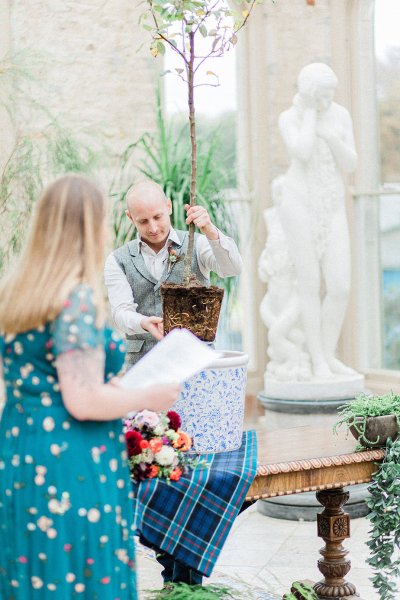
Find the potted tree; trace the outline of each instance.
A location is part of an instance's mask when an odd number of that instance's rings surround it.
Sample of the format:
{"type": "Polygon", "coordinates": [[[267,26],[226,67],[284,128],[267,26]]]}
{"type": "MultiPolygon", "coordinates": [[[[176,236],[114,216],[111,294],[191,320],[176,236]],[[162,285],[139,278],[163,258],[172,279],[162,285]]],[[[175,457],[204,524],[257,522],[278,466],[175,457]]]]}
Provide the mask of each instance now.
{"type": "MultiPolygon", "coordinates": [[[[176,75],[185,82],[187,89],[189,132],[191,145],[190,206],[196,205],[197,146],[195,100],[195,88],[200,84],[198,80],[200,71],[210,57],[220,57],[237,43],[237,32],[245,25],[254,7],[261,0],[245,0],[236,3],[236,9],[219,0],[147,0],[147,8],[141,17],[143,27],[151,33],[151,42],[150,49],[153,56],[164,55],[168,46],[180,59],[182,66],[175,69],[176,75]],[[202,38],[202,51],[198,50],[198,38],[202,38]]],[[[215,286],[206,287],[200,284],[192,271],[192,262],[194,246],[194,223],[189,225],[189,239],[187,252],[184,258],[183,284],[172,284],[166,283],[161,286],[163,309],[164,331],[168,332],[175,327],[187,328],[201,339],[210,342],[214,341],[223,297],[223,290],[215,286]]],[[[207,85],[218,85],[218,77],[212,72],[207,70],[206,79],[212,82],[207,85]]]]}
{"type": "Polygon", "coordinates": [[[373,475],[368,490],[371,496],[365,500],[370,510],[368,517],[371,522],[370,538],[367,544],[370,550],[370,555],[367,561],[374,571],[372,582],[381,599],[395,600],[400,596],[396,581],[400,573],[400,439],[398,435],[400,428],[400,396],[391,393],[381,396],[370,396],[362,395],[349,402],[339,409],[340,420],[334,426],[335,431],[340,427],[345,426],[358,441],[358,449],[381,447],[385,448],[385,454],[377,470],[373,475]]]}
{"type": "MultiPolygon", "coordinates": [[[[197,141],[195,99],[195,89],[197,85],[218,85],[218,79],[215,73],[206,71],[205,80],[200,80],[200,73],[210,57],[220,57],[237,43],[237,32],[245,25],[253,9],[261,0],[249,0],[229,2],[222,0],[146,0],[147,8],[141,18],[143,27],[151,33],[150,49],[153,56],[164,55],[168,46],[181,60],[181,66],[175,69],[175,74],[185,82],[188,102],[188,129],[190,140],[190,187],[189,206],[195,206],[197,198],[197,141]],[[199,50],[200,37],[202,42],[199,50]]],[[[200,452],[230,451],[239,448],[242,442],[245,392],[248,356],[240,352],[225,352],[209,368],[185,382],[183,391],[174,408],[181,416],[185,429],[193,439],[194,449],[200,452]]],[[[184,259],[183,280],[179,285],[163,284],[161,288],[164,329],[166,333],[175,327],[188,329],[203,341],[212,342],[215,338],[224,291],[216,286],[206,287],[200,284],[192,272],[192,262],[194,246],[194,225],[190,224],[188,248],[184,259]]]]}

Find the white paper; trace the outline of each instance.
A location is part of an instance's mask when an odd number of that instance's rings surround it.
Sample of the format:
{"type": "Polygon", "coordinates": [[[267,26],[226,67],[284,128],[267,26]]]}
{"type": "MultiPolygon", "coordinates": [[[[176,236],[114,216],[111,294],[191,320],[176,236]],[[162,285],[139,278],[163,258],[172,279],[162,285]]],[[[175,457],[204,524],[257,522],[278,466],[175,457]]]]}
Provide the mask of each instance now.
{"type": "Polygon", "coordinates": [[[182,383],[209,365],[221,355],[201,341],[186,329],[174,329],[159,342],[137,363],[130,368],[120,381],[121,386],[127,389],[136,389],[155,384],[170,383],[182,383]]]}

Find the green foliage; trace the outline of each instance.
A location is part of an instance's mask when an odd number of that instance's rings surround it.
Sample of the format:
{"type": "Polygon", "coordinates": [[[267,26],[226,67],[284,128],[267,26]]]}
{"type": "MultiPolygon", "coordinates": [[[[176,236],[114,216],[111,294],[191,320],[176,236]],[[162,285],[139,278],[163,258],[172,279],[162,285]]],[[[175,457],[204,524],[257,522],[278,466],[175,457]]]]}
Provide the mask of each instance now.
{"type": "Polygon", "coordinates": [[[399,598],[399,590],[396,583],[400,576],[400,439],[394,441],[388,440],[384,459],[378,470],[373,476],[371,484],[368,489],[371,495],[366,501],[371,511],[368,516],[372,527],[369,533],[370,538],[367,544],[370,550],[370,556],[367,561],[374,571],[374,575],[371,580],[381,600],[395,600],[399,598]]]}
{"type": "Polygon", "coordinates": [[[400,425],[400,396],[391,393],[381,396],[370,396],[362,394],[338,408],[339,419],[334,426],[335,433],[340,427],[344,426],[348,429],[353,426],[358,435],[359,442],[376,443],[378,440],[368,440],[365,436],[366,424],[367,418],[376,416],[395,415],[400,425]]]}
{"type": "Polygon", "coordinates": [[[294,592],[300,593],[302,600],[318,600],[318,597],[312,586],[306,583],[294,582],[292,586],[291,592],[284,595],[282,600],[298,600],[299,595],[294,595],[294,592]]]}
{"type": "MultiPolygon", "coordinates": [[[[197,146],[194,89],[198,84],[197,76],[199,69],[210,57],[220,57],[237,43],[237,33],[246,23],[255,5],[263,0],[242,0],[237,2],[237,9],[233,10],[228,2],[211,2],[207,0],[146,0],[147,8],[141,16],[143,27],[151,33],[151,41],[150,50],[153,56],[163,55],[167,46],[177,53],[182,61],[182,66],[175,69],[175,73],[187,84],[188,116],[190,126],[188,130],[191,145],[190,194],[190,206],[194,206],[198,199],[196,194],[197,178],[197,146]],[[202,38],[201,50],[198,54],[198,38],[202,38]]],[[[188,249],[184,261],[184,280],[188,283],[191,279],[191,269],[194,246],[194,224],[189,227],[188,249]]],[[[209,69],[206,73],[206,85],[219,85],[218,76],[209,69]]]]}
{"type": "MultiPolygon", "coordinates": [[[[156,129],[154,133],[145,132],[137,142],[128,146],[122,156],[119,170],[112,182],[110,192],[113,202],[113,220],[114,246],[118,247],[133,238],[135,234],[134,229],[125,215],[127,192],[133,180],[133,165],[144,177],[149,178],[158,183],[172,202],[172,223],[175,228],[186,230],[184,205],[190,202],[190,140],[186,131],[187,125],[167,122],[162,111],[160,95],[158,90],[156,100],[156,129]]],[[[238,238],[237,225],[228,203],[224,202],[221,192],[228,184],[229,179],[232,178],[231,170],[227,171],[216,157],[216,152],[220,149],[222,144],[217,131],[213,130],[199,140],[197,156],[198,165],[197,172],[197,195],[198,203],[206,207],[214,224],[234,238],[238,238]]],[[[222,285],[231,297],[235,284],[234,278],[227,278],[219,280],[215,277],[213,282],[222,285]]]]}
{"type": "MultiPolygon", "coordinates": [[[[370,557],[368,561],[374,571],[373,584],[378,593],[381,600],[396,600],[399,596],[395,581],[400,575],[400,438],[394,441],[389,438],[386,444],[385,456],[378,470],[373,476],[369,491],[371,495],[366,501],[371,511],[368,516],[371,522],[370,538],[367,544],[370,549],[370,557]]],[[[359,436],[359,441],[372,442],[365,437],[366,418],[376,416],[395,415],[400,425],[400,396],[391,393],[380,396],[372,396],[360,395],[354,400],[349,402],[339,409],[340,420],[335,424],[334,430],[343,425],[349,428],[354,426],[359,436]],[[360,416],[362,421],[355,422],[360,416]]]]}
{"type": "Polygon", "coordinates": [[[86,145],[77,141],[76,137],[59,123],[45,108],[37,104],[24,89],[24,81],[32,80],[28,66],[24,65],[25,56],[19,56],[17,60],[8,57],[0,62],[0,99],[2,107],[9,113],[11,125],[16,109],[16,97],[21,101],[25,109],[29,108],[29,118],[24,118],[23,113],[19,114],[20,123],[9,154],[0,170],[0,216],[3,226],[0,248],[0,273],[5,267],[13,256],[18,253],[26,234],[27,226],[33,207],[44,184],[53,177],[69,172],[78,172],[89,173],[97,159],[96,154],[86,145]],[[39,129],[31,125],[37,120],[41,122],[45,121],[45,125],[39,129]]]}
{"type": "Polygon", "coordinates": [[[235,590],[231,589],[226,586],[210,585],[205,586],[197,585],[190,585],[183,583],[172,583],[167,585],[161,590],[146,591],[146,600],[225,600],[250,599],[251,597],[246,592],[245,596],[235,590]]]}
{"type": "Polygon", "coordinates": [[[14,255],[18,253],[26,234],[28,221],[35,203],[45,183],[54,177],[69,172],[78,172],[89,173],[95,161],[95,155],[89,148],[78,142],[72,134],[54,120],[39,132],[22,134],[15,140],[14,145],[4,167],[0,173],[0,218],[5,223],[0,250],[0,272],[14,255]]]}
{"type": "MultiPolygon", "coordinates": [[[[249,585],[241,583],[241,588],[240,590],[224,585],[217,585],[213,584],[204,586],[198,585],[190,585],[182,583],[167,583],[163,589],[159,590],[147,590],[145,596],[146,600],[256,600],[259,596],[258,590],[253,590],[249,585]]],[[[302,600],[319,600],[311,585],[304,582],[294,582],[292,586],[292,591],[283,596],[283,600],[298,600],[298,596],[294,596],[294,591],[301,595],[302,600]]]]}
{"type": "Polygon", "coordinates": [[[189,49],[185,43],[187,36],[191,33],[198,34],[208,42],[209,47],[205,54],[207,56],[221,56],[224,52],[237,43],[236,33],[245,24],[251,11],[255,4],[259,4],[263,0],[242,0],[236,2],[237,8],[231,8],[228,3],[218,3],[207,0],[147,0],[147,10],[141,15],[141,22],[144,28],[152,33],[152,39],[150,49],[152,56],[163,55],[167,44],[180,54],[185,61],[189,62],[189,49]]]}

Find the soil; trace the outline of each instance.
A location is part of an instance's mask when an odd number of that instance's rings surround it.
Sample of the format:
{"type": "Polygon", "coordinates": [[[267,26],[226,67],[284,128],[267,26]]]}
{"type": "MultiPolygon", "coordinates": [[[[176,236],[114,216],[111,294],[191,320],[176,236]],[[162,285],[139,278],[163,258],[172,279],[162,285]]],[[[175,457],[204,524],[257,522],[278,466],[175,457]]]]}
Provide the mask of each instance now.
{"type": "Polygon", "coordinates": [[[190,283],[190,285],[165,283],[161,287],[161,292],[163,307],[164,334],[166,334],[174,328],[186,328],[203,341],[211,342],[215,339],[222,302],[224,290],[215,286],[206,287],[202,286],[197,283],[190,283]]]}

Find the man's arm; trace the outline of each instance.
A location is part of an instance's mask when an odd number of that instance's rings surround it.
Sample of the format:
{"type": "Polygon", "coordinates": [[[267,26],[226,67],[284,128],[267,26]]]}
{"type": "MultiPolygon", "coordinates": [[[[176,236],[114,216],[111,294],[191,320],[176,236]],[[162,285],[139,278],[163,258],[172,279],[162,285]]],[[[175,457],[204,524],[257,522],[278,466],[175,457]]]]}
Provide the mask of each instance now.
{"type": "Polygon", "coordinates": [[[199,206],[189,207],[189,205],[184,205],[187,212],[187,223],[193,222],[200,230],[203,235],[199,236],[196,243],[196,251],[200,269],[205,277],[209,277],[209,272],[212,271],[217,273],[219,277],[226,277],[240,275],[242,268],[242,260],[236,244],[233,239],[225,235],[215,227],[211,220],[207,210],[203,207],[199,206]]]}
{"type": "Polygon", "coordinates": [[[135,303],[132,290],[125,275],[112,253],[106,259],[104,271],[104,278],[107,289],[112,312],[112,317],[117,327],[126,334],[130,335],[148,332],[152,334],[157,340],[163,338],[162,321],[160,317],[143,315],[137,311],[137,303],[135,303]]]}

